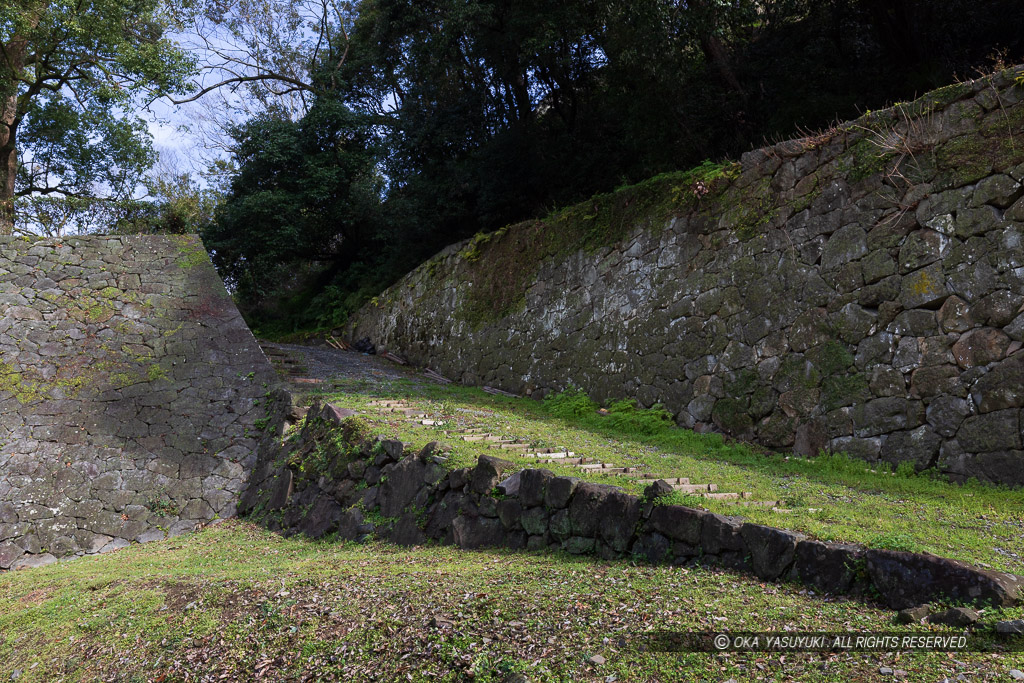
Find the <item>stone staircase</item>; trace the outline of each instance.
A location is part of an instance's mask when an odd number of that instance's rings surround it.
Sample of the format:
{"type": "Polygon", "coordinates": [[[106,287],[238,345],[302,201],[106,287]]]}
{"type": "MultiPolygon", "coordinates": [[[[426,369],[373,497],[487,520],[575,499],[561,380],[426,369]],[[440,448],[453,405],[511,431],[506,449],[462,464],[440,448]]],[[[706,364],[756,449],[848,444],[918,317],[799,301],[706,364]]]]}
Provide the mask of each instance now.
{"type": "Polygon", "coordinates": [[[283,349],[276,345],[265,341],[257,340],[262,351],[277,373],[287,381],[294,384],[318,384],[322,381],[308,377],[309,372],[304,359],[295,354],[283,349]]]}
{"type": "MultiPolygon", "coordinates": [[[[720,491],[718,485],[713,483],[695,484],[685,477],[663,477],[634,466],[625,466],[578,454],[565,448],[543,448],[525,439],[490,432],[481,427],[462,427],[443,431],[444,435],[470,443],[487,444],[490,449],[499,450],[501,457],[529,466],[554,464],[577,469],[582,473],[631,478],[644,486],[662,480],[681,493],[711,500],[729,501],[741,506],[770,508],[773,512],[786,513],[792,511],[783,507],[780,500],[754,500],[751,492],[720,491]]],[[[381,413],[400,415],[415,425],[438,428],[448,426],[445,421],[431,418],[428,412],[403,400],[379,400],[370,404],[381,413]]]]}

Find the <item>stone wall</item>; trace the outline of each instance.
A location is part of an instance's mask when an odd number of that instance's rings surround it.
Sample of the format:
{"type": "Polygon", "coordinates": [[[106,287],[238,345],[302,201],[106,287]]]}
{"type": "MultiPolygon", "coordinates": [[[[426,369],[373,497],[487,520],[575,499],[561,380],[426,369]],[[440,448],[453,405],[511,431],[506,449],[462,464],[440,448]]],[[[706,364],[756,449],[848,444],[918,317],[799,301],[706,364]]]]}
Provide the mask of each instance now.
{"type": "Polygon", "coordinates": [[[0,569],[48,563],[59,557],[100,552],[193,529],[199,523],[234,515],[238,496],[255,459],[257,439],[266,408],[258,405],[274,380],[273,372],[239,314],[196,237],[142,236],[47,239],[0,237],[0,569]]]}
{"type": "Polygon", "coordinates": [[[1024,70],[1017,68],[978,81],[956,85],[807,138],[747,153],[740,163],[662,178],[588,202],[543,221],[526,223],[450,247],[399,282],[356,315],[348,332],[468,384],[487,384],[535,397],[576,385],[598,400],[635,397],[643,407],[662,403],[684,427],[722,432],[808,455],[826,448],[874,461],[938,468],[954,477],[1024,485],[1024,389],[1024,70]]]}
{"type": "MultiPolygon", "coordinates": [[[[317,538],[331,535],[344,540],[364,540],[374,535],[408,546],[434,541],[466,548],[503,547],[596,555],[605,559],[630,558],[656,563],[717,565],[754,573],[763,580],[795,580],[829,593],[876,596],[896,609],[943,600],[977,604],[1016,605],[1024,598],[1024,579],[1015,575],[978,569],[957,561],[928,555],[822,542],[791,532],[682,506],[659,504],[658,493],[672,491],[664,482],[653,484],[643,499],[627,494],[617,487],[590,483],[532,468],[516,471],[513,463],[483,455],[474,468],[449,469],[441,447],[433,442],[417,453],[406,453],[401,441],[374,439],[360,441],[361,423],[353,412],[325,404],[312,407],[300,432],[291,435],[278,449],[264,448],[239,510],[263,521],[272,529],[317,538]]],[[[272,432],[281,434],[278,420],[272,432]]]]}

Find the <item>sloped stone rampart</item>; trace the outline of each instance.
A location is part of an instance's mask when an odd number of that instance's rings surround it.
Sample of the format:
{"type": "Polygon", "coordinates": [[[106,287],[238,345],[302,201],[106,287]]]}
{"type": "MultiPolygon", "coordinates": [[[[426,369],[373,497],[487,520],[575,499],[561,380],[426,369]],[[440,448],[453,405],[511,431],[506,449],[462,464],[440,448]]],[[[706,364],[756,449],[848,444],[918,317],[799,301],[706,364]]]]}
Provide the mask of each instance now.
{"type": "Polygon", "coordinates": [[[238,510],[266,523],[272,530],[318,538],[331,534],[345,541],[378,536],[406,546],[436,541],[469,549],[488,547],[561,551],[611,560],[622,558],[679,565],[701,562],[749,572],[764,580],[798,580],[823,592],[876,597],[896,610],[937,600],[1010,607],[1024,601],[1024,579],[1016,575],[976,568],[955,560],[924,554],[865,548],[857,545],[821,542],[796,533],[682,506],[658,504],[651,486],[649,499],[626,494],[621,488],[560,477],[547,470],[519,469],[511,462],[483,455],[474,468],[449,469],[438,444],[433,442],[417,453],[404,451],[402,442],[376,439],[354,444],[346,413],[325,404],[312,406],[301,431],[261,450],[259,461],[238,510]]]}
{"type": "Polygon", "coordinates": [[[54,239],[0,238],[0,570],[43,564],[60,557],[100,552],[189,530],[201,523],[234,515],[238,496],[256,457],[257,440],[267,411],[260,403],[275,375],[236,309],[197,238],[189,236],[89,237],[54,239]]]}
{"type": "MultiPolygon", "coordinates": [[[[811,137],[751,152],[715,177],[664,188],[663,213],[649,213],[610,243],[565,249],[564,230],[581,234],[612,219],[605,208],[575,207],[575,222],[528,223],[448,248],[395,285],[356,315],[348,332],[466,384],[485,384],[537,398],[576,385],[598,400],[636,398],[643,407],[662,403],[685,428],[720,431],[777,449],[815,455],[823,448],[873,461],[937,468],[953,476],[1024,486],[1024,101],[1024,70],[1019,68],[954,86],[811,137]]],[[[614,195],[606,206],[632,202],[638,193],[614,195]]]]}

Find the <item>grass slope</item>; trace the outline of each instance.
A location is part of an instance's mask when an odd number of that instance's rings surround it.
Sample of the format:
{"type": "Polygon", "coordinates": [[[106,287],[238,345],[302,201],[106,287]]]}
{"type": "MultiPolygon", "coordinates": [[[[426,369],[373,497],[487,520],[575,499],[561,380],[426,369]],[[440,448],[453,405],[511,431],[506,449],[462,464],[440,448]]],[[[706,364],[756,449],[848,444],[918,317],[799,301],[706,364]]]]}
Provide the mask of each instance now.
{"type": "MultiPolygon", "coordinates": [[[[970,680],[1007,680],[1010,668],[1024,668],[1023,654],[867,654],[643,653],[635,647],[644,631],[661,628],[676,630],[861,630],[953,632],[939,627],[893,625],[892,613],[852,601],[824,599],[796,586],[767,584],[719,570],[606,563],[570,556],[506,552],[470,552],[441,547],[406,549],[380,544],[362,546],[280,538],[248,523],[231,521],[195,534],[0,577],[0,680],[36,681],[323,680],[368,681],[502,681],[517,671],[536,681],[875,681],[882,666],[906,672],[902,680],[929,682],[964,674],[970,680]],[[605,657],[605,664],[590,664],[593,655],[605,657]]],[[[1001,616],[989,611],[986,623],[1001,616]]]]}
{"type": "MultiPolygon", "coordinates": [[[[716,483],[722,491],[748,491],[758,500],[781,500],[791,512],[783,514],[764,509],[676,494],[674,501],[724,514],[739,515],[759,523],[801,531],[822,540],[860,543],[874,547],[927,552],[1024,575],[1024,491],[971,483],[959,485],[928,474],[918,475],[906,470],[869,469],[865,462],[834,455],[805,459],[762,452],[744,444],[726,442],[719,434],[702,435],[676,427],[657,411],[637,410],[625,402],[611,405],[610,415],[600,415],[585,396],[569,393],[543,403],[493,396],[472,388],[427,384],[412,378],[385,382],[341,378],[320,391],[321,396],[341,406],[358,409],[376,432],[420,446],[434,440],[452,445],[451,467],[473,465],[481,453],[516,460],[515,452],[490,449],[487,444],[463,442],[458,435],[444,433],[456,427],[478,427],[497,434],[528,439],[542,447],[567,448],[581,455],[622,466],[638,466],[658,476],[689,477],[693,483],[716,483]],[[369,402],[381,399],[406,399],[446,425],[426,428],[392,414],[382,414],[369,402]]],[[[639,494],[643,487],[627,478],[580,473],[576,468],[542,465],[558,473],[622,486],[639,494]]]]}

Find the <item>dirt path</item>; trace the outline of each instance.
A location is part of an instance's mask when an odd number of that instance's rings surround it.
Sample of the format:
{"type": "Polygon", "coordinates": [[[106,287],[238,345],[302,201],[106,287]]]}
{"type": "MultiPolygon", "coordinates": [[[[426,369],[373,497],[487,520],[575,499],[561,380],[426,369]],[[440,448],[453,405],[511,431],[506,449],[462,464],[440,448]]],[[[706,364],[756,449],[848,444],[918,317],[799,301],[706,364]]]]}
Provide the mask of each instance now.
{"type": "Polygon", "coordinates": [[[308,390],[312,386],[333,380],[361,379],[375,381],[386,381],[398,379],[414,379],[418,376],[413,370],[400,366],[376,356],[352,351],[341,351],[325,346],[318,347],[294,344],[283,344],[261,341],[260,345],[277,370],[290,382],[308,390]]]}

